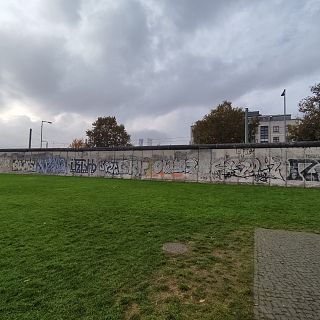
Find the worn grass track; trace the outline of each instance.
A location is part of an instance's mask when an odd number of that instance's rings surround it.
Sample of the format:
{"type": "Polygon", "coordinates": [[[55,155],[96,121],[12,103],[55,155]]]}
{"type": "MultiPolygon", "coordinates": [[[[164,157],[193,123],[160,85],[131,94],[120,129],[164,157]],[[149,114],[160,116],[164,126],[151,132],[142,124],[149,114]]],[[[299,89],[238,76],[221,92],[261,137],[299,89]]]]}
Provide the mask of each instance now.
{"type": "Polygon", "coordinates": [[[253,233],[255,227],[274,228],[320,232],[320,189],[310,189],[180,183],[25,175],[0,175],[0,319],[202,319],[252,319],[253,249],[253,233]],[[165,255],[161,249],[164,242],[180,241],[187,244],[190,250],[187,254],[179,256],[165,255]]]}

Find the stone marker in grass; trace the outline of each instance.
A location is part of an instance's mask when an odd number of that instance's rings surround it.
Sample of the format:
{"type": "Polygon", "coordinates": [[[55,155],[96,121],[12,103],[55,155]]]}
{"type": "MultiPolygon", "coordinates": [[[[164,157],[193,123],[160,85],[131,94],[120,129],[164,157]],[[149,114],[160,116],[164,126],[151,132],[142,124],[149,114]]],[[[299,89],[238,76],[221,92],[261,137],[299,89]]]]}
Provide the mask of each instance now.
{"type": "Polygon", "coordinates": [[[184,244],[180,243],[165,243],[162,248],[165,252],[173,254],[183,254],[187,252],[188,251],[188,247],[184,244]]]}

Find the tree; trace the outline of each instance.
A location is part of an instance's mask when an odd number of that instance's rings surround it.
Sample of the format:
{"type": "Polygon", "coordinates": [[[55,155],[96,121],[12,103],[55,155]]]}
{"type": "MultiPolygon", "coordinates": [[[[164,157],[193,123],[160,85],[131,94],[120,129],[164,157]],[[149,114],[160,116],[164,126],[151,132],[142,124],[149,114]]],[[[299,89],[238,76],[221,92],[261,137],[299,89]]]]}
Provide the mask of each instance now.
{"type": "Polygon", "coordinates": [[[79,139],[75,138],[69,146],[71,148],[79,149],[83,148],[88,147],[88,146],[86,142],[87,141],[83,141],[85,140],[81,138],[79,139]]]}
{"type": "Polygon", "coordinates": [[[87,130],[86,134],[88,138],[88,147],[103,147],[124,146],[130,146],[130,135],[126,132],[125,128],[123,124],[118,125],[115,117],[100,117],[91,125],[93,126],[92,130],[87,130]]]}
{"type": "Polygon", "coordinates": [[[254,116],[248,119],[248,128],[249,142],[252,143],[256,142],[255,139],[256,133],[257,133],[260,122],[259,116],[254,116]]]}
{"type": "Polygon", "coordinates": [[[288,126],[289,139],[296,141],[316,141],[320,140],[320,82],[311,87],[312,96],[309,96],[300,101],[299,106],[299,112],[303,113],[303,117],[299,121],[299,125],[288,126]]]}
{"type": "MultiPolygon", "coordinates": [[[[232,103],[228,101],[223,101],[223,103],[219,105],[208,114],[201,120],[197,121],[193,127],[193,135],[194,143],[199,144],[233,143],[239,143],[244,142],[245,128],[245,114],[244,110],[240,108],[232,107],[232,103]]],[[[249,136],[251,140],[253,136],[258,125],[258,119],[252,119],[249,125],[249,136]]]]}

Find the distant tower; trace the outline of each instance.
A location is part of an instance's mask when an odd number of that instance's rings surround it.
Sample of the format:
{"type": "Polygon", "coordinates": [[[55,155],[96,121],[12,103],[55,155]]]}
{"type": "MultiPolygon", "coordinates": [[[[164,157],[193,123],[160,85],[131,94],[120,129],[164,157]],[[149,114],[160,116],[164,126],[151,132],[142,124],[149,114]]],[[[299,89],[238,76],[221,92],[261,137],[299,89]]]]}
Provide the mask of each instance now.
{"type": "Polygon", "coordinates": [[[143,144],[144,140],[140,138],[139,141],[139,146],[143,146],[143,144]]]}

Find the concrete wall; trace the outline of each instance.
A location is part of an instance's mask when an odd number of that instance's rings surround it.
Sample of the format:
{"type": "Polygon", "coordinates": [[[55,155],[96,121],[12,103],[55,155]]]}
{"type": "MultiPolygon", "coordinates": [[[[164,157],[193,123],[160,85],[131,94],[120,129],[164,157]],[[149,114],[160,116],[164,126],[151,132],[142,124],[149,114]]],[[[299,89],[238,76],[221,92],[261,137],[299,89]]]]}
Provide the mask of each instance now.
{"type": "Polygon", "coordinates": [[[109,149],[89,149],[81,151],[73,149],[64,149],[0,150],[0,173],[28,173],[54,175],[81,176],[132,179],[189,181],[219,183],[237,183],[271,185],[289,186],[320,187],[320,143],[295,143],[297,144],[242,145],[174,146],[152,147],[144,147],[109,149]]]}

